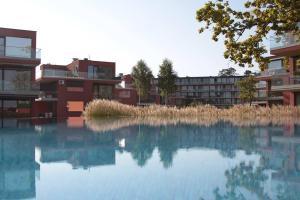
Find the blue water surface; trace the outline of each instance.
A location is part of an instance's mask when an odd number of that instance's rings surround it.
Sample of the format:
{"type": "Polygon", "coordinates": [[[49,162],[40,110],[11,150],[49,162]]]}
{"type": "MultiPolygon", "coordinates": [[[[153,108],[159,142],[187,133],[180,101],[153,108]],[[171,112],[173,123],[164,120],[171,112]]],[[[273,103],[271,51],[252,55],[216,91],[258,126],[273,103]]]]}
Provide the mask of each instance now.
{"type": "Polygon", "coordinates": [[[230,123],[221,121],[207,126],[181,123],[170,125],[156,125],[138,124],[109,127],[109,123],[102,129],[101,123],[92,125],[78,119],[60,123],[52,122],[48,123],[30,120],[10,120],[2,120],[0,131],[0,199],[58,199],[71,200],[82,199],[133,200],[195,200],[203,199],[207,200],[234,199],[275,199],[296,200],[300,199],[300,127],[296,124],[253,126],[235,126],[230,123]]]}

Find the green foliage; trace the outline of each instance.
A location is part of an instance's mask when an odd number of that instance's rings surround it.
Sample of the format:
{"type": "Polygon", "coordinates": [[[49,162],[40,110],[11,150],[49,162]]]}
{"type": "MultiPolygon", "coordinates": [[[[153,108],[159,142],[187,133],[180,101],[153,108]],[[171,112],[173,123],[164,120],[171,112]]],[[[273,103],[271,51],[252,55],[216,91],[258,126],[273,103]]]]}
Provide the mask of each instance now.
{"type": "Polygon", "coordinates": [[[158,86],[160,91],[160,95],[164,97],[167,103],[167,99],[168,95],[175,91],[176,87],[175,83],[177,76],[176,72],[173,69],[173,65],[171,61],[167,59],[164,59],[162,65],[161,63],[160,68],[158,76],[158,86]]]}
{"type": "Polygon", "coordinates": [[[203,24],[199,31],[201,33],[206,29],[212,29],[213,33],[212,39],[217,42],[221,35],[226,39],[224,40],[225,48],[224,57],[233,61],[241,67],[253,67],[253,61],[257,62],[262,70],[263,70],[267,67],[268,59],[263,57],[263,54],[267,53],[266,46],[263,45],[263,40],[271,32],[278,36],[284,33],[289,32],[300,35],[300,31],[296,23],[300,21],[300,0],[249,0],[245,2],[243,11],[239,11],[232,9],[228,2],[223,0],[219,0],[215,1],[209,1],[197,11],[197,20],[203,24]]]}
{"type": "Polygon", "coordinates": [[[237,84],[240,90],[240,99],[243,101],[249,102],[251,106],[251,104],[253,99],[254,99],[256,91],[256,85],[257,81],[254,76],[251,75],[239,81],[237,84]]]}
{"type": "Polygon", "coordinates": [[[223,69],[219,71],[218,76],[233,76],[238,75],[236,73],[236,69],[235,69],[232,67],[224,69],[223,69]]]}
{"type": "Polygon", "coordinates": [[[137,89],[138,95],[141,97],[145,97],[147,96],[151,86],[151,80],[153,77],[152,71],[151,70],[143,60],[139,60],[137,64],[133,67],[131,75],[132,75],[133,79],[133,83],[134,85],[137,89]]]}

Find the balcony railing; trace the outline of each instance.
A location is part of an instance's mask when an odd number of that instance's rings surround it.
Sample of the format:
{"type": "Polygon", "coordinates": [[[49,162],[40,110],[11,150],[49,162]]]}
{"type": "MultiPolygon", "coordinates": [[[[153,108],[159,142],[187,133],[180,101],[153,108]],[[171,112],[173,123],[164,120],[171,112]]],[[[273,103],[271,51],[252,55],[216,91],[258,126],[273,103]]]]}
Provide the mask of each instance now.
{"type": "Polygon", "coordinates": [[[279,36],[275,36],[271,37],[270,44],[270,49],[273,50],[281,48],[291,47],[292,46],[299,45],[299,36],[294,35],[290,33],[286,33],[286,34],[279,36]]]}
{"type": "Polygon", "coordinates": [[[299,90],[300,88],[300,76],[292,76],[294,77],[289,77],[275,78],[272,80],[271,85],[272,86],[271,89],[272,91],[276,91],[299,90]]]}
{"type": "Polygon", "coordinates": [[[8,46],[0,46],[0,57],[10,57],[15,58],[32,59],[41,59],[41,49],[32,48],[28,47],[24,47],[8,46]]]}
{"type": "Polygon", "coordinates": [[[0,84],[0,94],[11,95],[33,95],[35,96],[39,94],[40,88],[38,84],[34,82],[29,82],[27,83],[15,81],[1,81],[0,84]]]}
{"type": "Polygon", "coordinates": [[[115,77],[109,78],[111,77],[104,78],[98,77],[93,75],[86,72],[76,72],[60,70],[52,69],[46,69],[41,71],[43,72],[41,73],[42,77],[47,78],[64,78],[79,79],[83,79],[100,80],[121,80],[121,77],[115,77]]]}
{"type": "Polygon", "coordinates": [[[282,75],[286,75],[288,74],[286,70],[284,69],[267,69],[267,70],[260,72],[261,73],[257,75],[260,76],[267,76],[282,75]]]}

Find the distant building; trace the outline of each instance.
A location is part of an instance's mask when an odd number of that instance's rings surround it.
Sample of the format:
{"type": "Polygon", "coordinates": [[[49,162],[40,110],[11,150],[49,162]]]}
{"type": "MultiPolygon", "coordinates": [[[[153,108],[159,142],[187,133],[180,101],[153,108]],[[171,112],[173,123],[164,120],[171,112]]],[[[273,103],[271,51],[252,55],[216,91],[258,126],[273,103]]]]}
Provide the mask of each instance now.
{"type": "MultiPolygon", "coordinates": [[[[237,104],[241,103],[239,96],[239,89],[236,83],[245,76],[211,76],[209,77],[180,77],[176,79],[176,91],[168,97],[168,105],[174,105],[181,106],[188,105],[192,103],[205,104],[209,104],[220,107],[228,107],[237,104]]],[[[159,94],[158,83],[158,79],[152,79],[152,86],[148,98],[144,103],[151,103],[162,104],[164,103],[161,98],[159,94]]],[[[127,81],[125,88],[133,88],[132,83],[133,80],[128,78],[129,75],[127,75],[125,82],[127,81]]],[[[129,100],[130,98],[134,99],[134,98],[128,96],[129,100]]],[[[135,102],[130,104],[136,104],[135,102]]],[[[137,97],[135,99],[137,102],[137,97]]]]}

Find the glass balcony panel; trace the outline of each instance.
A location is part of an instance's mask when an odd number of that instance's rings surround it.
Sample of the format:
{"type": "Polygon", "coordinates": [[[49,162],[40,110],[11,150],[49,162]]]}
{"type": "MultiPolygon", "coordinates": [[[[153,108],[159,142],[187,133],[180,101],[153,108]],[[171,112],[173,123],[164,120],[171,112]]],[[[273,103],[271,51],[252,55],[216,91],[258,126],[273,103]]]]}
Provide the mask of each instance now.
{"type": "Polygon", "coordinates": [[[286,33],[286,34],[279,36],[275,36],[271,37],[270,44],[270,48],[271,50],[280,48],[284,48],[293,46],[298,45],[300,44],[299,41],[299,36],[294,35],[290,33],[286,33]]]}
{"type": "Polygon", "coordinates": [[[3,57],[12,57],[17,58],[34,59],[41,59],[41,49],[35,49],[28,47],[21,47],[9,46],[5,46],[1,45],[1,40],[0,43],[0,56],[3,57]]]}

